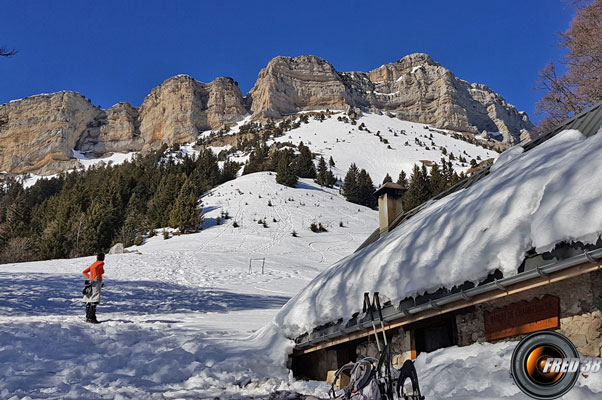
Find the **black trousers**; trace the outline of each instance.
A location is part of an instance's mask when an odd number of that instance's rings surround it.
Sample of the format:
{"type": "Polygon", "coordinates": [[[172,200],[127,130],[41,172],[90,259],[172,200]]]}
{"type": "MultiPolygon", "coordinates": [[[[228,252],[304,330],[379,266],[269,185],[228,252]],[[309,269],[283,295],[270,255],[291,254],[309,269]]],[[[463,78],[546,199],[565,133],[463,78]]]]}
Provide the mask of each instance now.
{"type": "Polygon", "coordinates": [[[97,321],[96,316],[96,307],[98,303],[87,303],[86,306],[86,320],[95,322],[97,321]]]}

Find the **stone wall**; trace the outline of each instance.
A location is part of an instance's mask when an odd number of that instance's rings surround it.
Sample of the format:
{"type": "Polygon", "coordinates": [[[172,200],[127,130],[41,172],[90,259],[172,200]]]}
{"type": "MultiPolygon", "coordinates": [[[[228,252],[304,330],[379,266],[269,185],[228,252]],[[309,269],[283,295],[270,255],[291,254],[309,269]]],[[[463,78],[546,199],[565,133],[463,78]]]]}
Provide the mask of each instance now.
{"type": "MultiPolygon", "coordinates": [[[[597,271],[582,275],[544,286],[538,287],[525,292],[511,295],[468,308],[469,311],[458,311],[455,316],[457,331],[457,345],[464,346],[485,341],[484,312],[522,301],[528,301],[548,295],[557,296],[560,300],[560,327],[558,331],[568,337],[582,354],[588,356],[601,356],[602,342],[602,271],[597,271]]],[[[335,370],[350,359],[354,349],[356,360],[369,356],[378,358],[379,354],[373,334],[361,341],[347,344],[345,350],[340,346],[311,353],[298,363],[297,371],[311,371],[311,379],[326,379],[328,370],[335,370]]],[[[394,368],[400,368],[404,361],[411,358],[412,354],[413,331],[408,326],[407,330],[400,328],[386,333],[391,345],[394,368]]],[[[517,340],[521,337],[501,339],[502,340],[517,340]]],[[[295,372],[295,376],[301,376],[300,372],[295,372]]],[[[378,337],[382,344],[382,335],[378,337]]]]}
{"type": "Polygon", "coordinates": [[[602,294],[602,271],[597,271],[582,275],[545,286],[538,287],[522,293],[515,294],[476,306],[474,312],[456,315],[456,321],[458,332],[458,345],[463,346],[485,341],[484,318],[484,312],[522,301],[530,301],[548,294],[558,297],[560,301],[560,327],[558,331],[568,337],[582,354],[589,356],[600,356],[602,344],[602,316],[601,312],[602,294]]]}
{"type": "MultiPolygon", "coordinates": [[[[412,353],[412,336],[411,338],[412,333],[401,328],[387,335],[390,341],[391,347],[393,366],[396,368],[400,368],[407,359],[411,359],[412,353]]],[[[373,357],[378,358],[379,354],[374,336],[375,335],[371,335],[368,340],[357,345],[356,350],[357,360],[366,357],[373,357]]],[[[382,347],[382,334],[380,334],[379,338],[382,347]]]]}
{"type": "MultiPolygon", "coordinates": [[[[589,356],[601,356],[602,348],[602,270],[591,273],[582,275],[552,284],[535,288],[525,292],[511,295],[492,301],[477,305],[468,312],[456,314],[456,319],[458,346],[465,346],[475,343],[485,343],[484,312],[522,301],[530,301],[536,298],[540,298],[547,294],[560,298],[560,327],[558,331],[568,337],[582,354],[589,356]]],[[[411,358],[411,332],[400,328],[390,336],[394,364],[397,368],[402,365],[405,360],[411,358]]],[[[372,335],[367,341],[357,345],[356,352],[358,359],[366,356],[379,357],[374,337],[372,335]]]]}

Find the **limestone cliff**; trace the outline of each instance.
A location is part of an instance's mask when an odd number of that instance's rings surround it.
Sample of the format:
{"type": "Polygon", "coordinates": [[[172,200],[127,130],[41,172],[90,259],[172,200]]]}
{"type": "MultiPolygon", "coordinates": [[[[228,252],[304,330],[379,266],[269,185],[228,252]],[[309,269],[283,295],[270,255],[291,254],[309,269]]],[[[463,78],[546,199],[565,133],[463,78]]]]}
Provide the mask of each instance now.
{"type": "Polygon", "coordinates": [[[158,147],[164,143],[170,145],[195,141],[199,132],[231,125],[243,118],[247,112],[243,105],[243,97],[236,83],[230,78],[218,78],[208,84],[199,82],[188,76],[181,75],[168,79],[149,94],[139,109],[127,103],[119,103],[106,110],[93,106],[84,96],[74,92],[64,92],[34,96],[0,105],[0,170],[16,174],[32,172],[44,175],[55,174],[79,165],[73,157],[73,150],[97,157],[108,153],[136,151],[158,147]]]}
{"type": "Polygon", "coordinates": [[[100,156],[110,152],[140,151],[144,145],[144,140],[140,136],[138,126],[138,109],[126,102],[122,102],[115,105],[107,110],[101,110],[94,120],[89,122],[85,130],[81,135],[76,144],[76,149],[84,153],[96,156],[100,156]]]}
{"type": "Polygon", "coordinates": [[[355,72],[339,73],[326,61],[314,56],[302,56],[294,58],[276,57],[260,72],[257,82],[249,94],[252,101],[251,109],[256,116],[278,117],[308,109],[358,107],[368,110],[393,112],[401,119],[432,124],[440,128],[476,133],[484,131],[502,133],[505,143],[516,143],[525,132],[534,128],[525,113],[520,112],[485,85],[469,83],[458,78],[449,70],[437,63],[428,54],[417,53],[405,57],[395,63],[384,65],[367,73],[355,72]]]}
{"type": "Polygon", "coordinates": [[[196,140],[200,132],[232,124],[241,119],[246,113],[243,103],[243,98],[239,88],[231,78],[218,78],[209,84],[199,82],[186,75],[180,75],[169,79],[151,91],[142,104],[140,111],[140,134],[145,144],[145,148],[164,143],[171,145],[178,143],[186,143],[196,140]]]}
{"type": "Polygon", "coordinates": [[[326,61],[315,56],[275,57],[259,74],[257,81],[245,99],[232,78],[217,78],[209,83],[202,83],[184,74],[170,78],[152,90],[139,108],[121,102],[106,110],[94,106],[83,96],[73,91],[34,96],[0,105],[0,170],[17,174],[30,172],[52,174],[77,166],[72,150],[99,157],[112,152],[140,151],[161,146],[194,142],[200,132],[230,126],[241,120],[250,111],[256,119],[276,118],[306,110],[331,109],[345,110],[351,108],[367,111],[392,113],[401,119],[431,124],[437,127],[478,134],[501,133],[507,145],[529,137],[533,126],[525,113],[519,111],[486,86],[461,80],[426,54],[417,53],[368,72],[338,72],[326,61]]]}
{"type": "Polygon", "coordinates": [[[80,135],[86,128],[89,123],[94,120],[101,111],[95,107],[83,96],[74,92],[65,91],[52,94],[38,95],[0,105],[0,170],[16,173],[22,173],[34,171],[44,174],[50,174],[65,170],[77,164],[71,158],[73,149],[80,135]]]}
{"type": "Polygon", "coordinates": [[[282,57],[276,57],[260,72],[257,82],[249,93],[249,100],[251,104],[251,111],[259,115],[278,118],[284,115],[298,112],[303,110],[330,109],[344,108],[345,103],[346,88],[339,75],[332,66],[324,60],[314,56],[301,56],[296,58],[282,57]]]}

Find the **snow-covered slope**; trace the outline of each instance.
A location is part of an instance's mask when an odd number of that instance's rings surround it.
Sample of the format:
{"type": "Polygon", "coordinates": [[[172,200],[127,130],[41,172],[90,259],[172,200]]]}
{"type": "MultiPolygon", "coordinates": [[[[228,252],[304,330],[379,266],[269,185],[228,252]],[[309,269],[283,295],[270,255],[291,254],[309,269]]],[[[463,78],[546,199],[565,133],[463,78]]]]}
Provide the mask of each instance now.
{"type": "MultiPolygon", "coordinates": [[[[277,185],[269,172],[244,176],[218,187],[202,199],[206,214],[205,230],[197,234],[176,236],[164,241],[160,234],[135,249],[140,252],[107,256],[104,293],[97,312],[102,324],[90,325],[83,323],[83,306],[80,300],[84,277],[79,272],[93,261],[91,257],[0,266],[0,399],[90,399],[105,398],[168,399],[247,398],[264,399],[280,390],[327,397],[327,387],[324,383],[295,381],[284,366],[287,354],[294,345],[272,320],[280,307],[321,270],[354,249],[376,226],[376,212],[344,201],[334,190],[322,189],[306,179],[295,190],[277,185]],[[266,257],[265,274],[260,273],[260,264],[253,262],[251,274],[248,270],[249,258],[266,257]],[[321,222],[329,231],[315,234],[307,229],[311,222],[321,222]],[[218,226],[215,219],[226,211],[233,217],[218,226]],[[257,219],[267,219],[267,228],[257,223],[257,219]],[[294,228],[299,237],[290,235],[294,228]]],[[[524,399],[509,376],[509,361],[515,342],[449,348],[421,354],[415,362],[426,399],[524,399]]],[[[599,398],[602,388],[601,374],[583,377],[565,399],[584,400],[599,398]]],[[[505,157],[508,164],[518,162],[505,157]]]]}
{"type": "Polygon", "coordinates": [[[202,199],[206,214],[205,229],[199,233],[172,237],[165,241],[160,233],[134,249],[140,252],[107,256],[104,293],[97,312],[102,324],[96,326],[84,324],[84,307],[80,300],[84,277],[80,272],[94,261],[92,257],[16,264],[0,265],[0,395],[0,399],[31,397],[36,398],[196,398],[269,392],[279,387],[312,392],[314,384],[289,383],[284,363],[290,345],[270,322],[280,307],[324,268],[355,249],[377,225],[377,211],[346,202],[335,190],[321,188],[309,180],[302,180],[295,189],[276,184],[274,174],[258,173],[244,176],[216,188],[202,199]],[[313,233],[308,229],[312,222],[323,224],[329,232],[313,233]],[[249,274],[249,258],[264,258],[266,270],[261,274],[261,261],[254,260],[249,274]],[[233,217],[216,226],[222,211],[233,217]],[[258,219],[266,220],[267,228],[257,223],[258,219]],[[249,336],[267,324],[262,332],[249,336]]]}
{"type": "Polygon", "coordinates": [[[340,318],[348,319],[363,306],[360,293],[378,291],[382,297],[395,303],[407,297],[471,281],[476,283],[498,268],[506,277],[515,275],[526,253],[533,248],[539,253],[549,251],[559,242],[581,241],[585,243],[594,243],[602,233],[602,187],[596,183],[602,182],[602,133],[587,138],[577,131],[566,131],[525,153],[512,149],[500,157],[489,175],[469,188],[461,190],[427,206],[419,213],[395,229],[385,237],[337,263],[317,277],[281,310],[276,320],[291,338],[310,331],[317,326],[340,318]]]}
{"type": "MultiPolygon", "coordinates": [[[[451,160],[455,170],[460,172],[469,170],[471,159],[479,161],[498,157],[498,153],[457,138],[463,135],[456,132],[434,128],[430,125],[405,121],[383,115],[367,113],[358,118],[354,126],[343,111],[328,115],[325,111],[302,112],[297,115],[322,113],[328,117],[321,122],[313,117],[298,127],[286,132],[283,136],[268,140],[268,145],[277,142],[289,142],[297,145],[303,141],[318,158],[321,154],[327,161],[331,156],[337,164],[332,169],[335,176],[343,179],[351,163],[355,163],[361,169],[366,169],[372,178],[375,185],[380,184],[388,172],[395,181],[402,170],[409,176],[414,164],[422,165],[421,161],[440,162],[442,158],[448,160],[452,152],[455,159],[451,160]],[[466,162],[460,162],[459,157],[465,158],[466,162]]],[[[74,149],[73,155],[82,169],[102,163],[116,165],[132,159],[137,153],[114,153],[107,157],[90,158],[74,149]]],[[[193,155],[199,152],[195,143],[182,144],[176,153],[193,155]]],[[[241,126],[252,122],[249,116],[230,129],[225,135],[234,135],[240,133],[241,126]]],[[[229,156],[230,160],[243,163],[248,159],[248,153],[238,152],[229,156]]],[[[30,186],[43,177],[30,173],[25,181],[25,186],[30,186]]],[[[225,133],[207,131],[200,134],[200,137],[207,139],[219,137],[225,133]]],[[[208,146],[217,154],[223,150],[230,150],[232,145],[208,146]]],[[[477,142],[486,146],[494,143],[469,134],[477,142]]]]}
{"type": "Polygon", "coordinates": [[[290,142],[297,144],[302,141],[315,153],[321,154],[327,160],[332,156],[336,164],[333,170],[335,176],[344,177],[351,163],[355,163],[361,169],[366,169],[376,185],[380,183],[388,172],[395,181],[402,169],[409,175],[414,164],[421,165],[421,160],[440,162],[442,157],[448,159],[449,154],[453,153],[456,159],[452,161],[455,169],[459,172],[468,170],[471,158],[484,160],[497,157],[498,153],[452,137],[452,132],[441,130],[429,130],[429,125],[404,121],[384,115],[371,114],[367,113],[357,120],[356,126],[337,119],[345,113],[336,113],[322,122],[310,117],[308,122],[276,139],[279,142],[290,142]],[[468,160],[464,165],[458,161],[459,155],[468,160]],[[365,128],[360,129],[360,124],[364,124],[365,128]],[[442,153],[444,147],[447,155],[442,153]],[[378,138],[377,131],[383,140],[378,138]]]}

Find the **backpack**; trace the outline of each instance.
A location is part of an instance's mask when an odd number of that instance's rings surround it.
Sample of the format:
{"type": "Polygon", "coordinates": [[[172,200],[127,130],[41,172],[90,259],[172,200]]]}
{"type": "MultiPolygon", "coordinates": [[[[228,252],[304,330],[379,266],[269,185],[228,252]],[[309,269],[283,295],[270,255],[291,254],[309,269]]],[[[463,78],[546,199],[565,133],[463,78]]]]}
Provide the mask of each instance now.
{"type": "Polygon", "coordinates": [[[376,377],[376,371],[373,362],[378,360],[372,357],[368,357],[362,359],[355,363],[351,362],[344,365],[336,372],[330,393],[331,397],[335,399],[356,400],[375,400],[381,398],[380,389],[376,377]],[[347,373],[350,377],[349,384],[344,388],[342,393],[338,395],[335,393],[334,386],[342,373],[347,373]]]}
{"type": "Polygon", "coordinates": [[[93,291],[92,285],[91,281],[87,280],[86,279],[84,289],[82,290],[82,294],[87,297],[89,297],[92,295],[93,291]]]}

